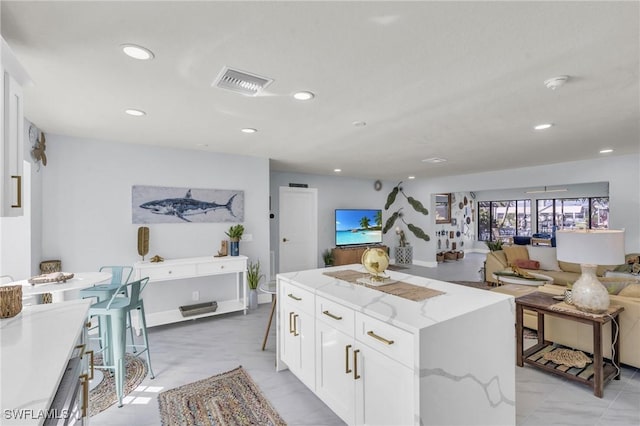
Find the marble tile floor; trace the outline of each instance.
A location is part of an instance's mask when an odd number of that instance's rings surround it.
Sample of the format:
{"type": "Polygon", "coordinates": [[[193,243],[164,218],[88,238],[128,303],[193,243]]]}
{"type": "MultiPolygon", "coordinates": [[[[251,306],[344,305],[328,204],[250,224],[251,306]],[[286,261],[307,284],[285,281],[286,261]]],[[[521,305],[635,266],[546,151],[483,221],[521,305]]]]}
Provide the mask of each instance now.
{"type": "MultiPolygon", "coordinates": [[[[121,409],[115,405],[90,419],[92,426],[160,425],[157,399],[158,392],[208,377],[243,365],[275,408],[289,425],[343,425],[342,421],[288,371],[275,372],[275,321],[272,327],[266,351],[260,350],[270,308],[266,303],[247,315],[231,314],[183,322],[149,329],[152,362],[156,377],[153,381],[147,377],[138,389],[131,393],[121,409]]],[[[595,397],[590,388],[526,366],[516,369],[516,424],[525,426],[544,425],[640,425],[640,369],[622,367],[622,380],[611,382],[605,386],[603,399],[595,397]]],[[[410,267],[406,272],[444,280],[477,281],[485,255],[471,253],[459,261],[441,264],[436,268],[410,267]]]]}

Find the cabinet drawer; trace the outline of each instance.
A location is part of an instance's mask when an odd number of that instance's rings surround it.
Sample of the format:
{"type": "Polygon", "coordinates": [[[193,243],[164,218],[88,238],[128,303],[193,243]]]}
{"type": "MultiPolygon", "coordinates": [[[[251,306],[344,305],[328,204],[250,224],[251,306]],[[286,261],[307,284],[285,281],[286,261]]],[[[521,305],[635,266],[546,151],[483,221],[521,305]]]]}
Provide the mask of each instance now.
{"type": "Polygon", "coordinates": [[[354,322],[355,314],[353,310],[344,306],[319,296],[316,299],[316,309],[315,318],[324,322],[332,327],[341,331],[351,337],[354,337],[354,322]]]}
{"type": "Polygon", "coordinates": [[[413,369],[414,349],[414,338],[413,334],[381,321],[370,317],[356,311],[356,339],[360,342],[413,369]]]}
{"type": "Polygon", "coordinates": [[[188,277],[192,277],[196,275],[196,266],[193,264],[189,265],[169,265],[150,268],[146,268],[140,269],[140,277],[149,277],[150,281],[157,281],[177,279],[188,277]]]}
{"type": "Polygon", "coordinates": [[[300,310],[312,315],[314,314],[314,295],[310,292],[285,281],[281,281],[281,284],[283,303],[285,303],[294,309],[300,310]]]}
{"type": "Polygon", "coordinates": [[[197,269],[198,275],[207,275],[229,273],[237,272],[241,272],[245,271],[245,262],[241,260],[236,261],[227,261],[221,262],[203,263],[197,265],[197,269]]]}

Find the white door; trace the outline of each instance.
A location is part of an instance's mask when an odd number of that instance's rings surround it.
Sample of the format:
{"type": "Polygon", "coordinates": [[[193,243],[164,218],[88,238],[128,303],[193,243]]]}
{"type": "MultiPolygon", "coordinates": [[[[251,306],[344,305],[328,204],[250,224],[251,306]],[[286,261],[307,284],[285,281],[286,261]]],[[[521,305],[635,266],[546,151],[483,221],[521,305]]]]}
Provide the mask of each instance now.
{"type": "Polygon", "coordinates": [[[311,188],[279,187],[279,273],[311,269],[318,268],[318,260],[317,189],[311,188]]]}

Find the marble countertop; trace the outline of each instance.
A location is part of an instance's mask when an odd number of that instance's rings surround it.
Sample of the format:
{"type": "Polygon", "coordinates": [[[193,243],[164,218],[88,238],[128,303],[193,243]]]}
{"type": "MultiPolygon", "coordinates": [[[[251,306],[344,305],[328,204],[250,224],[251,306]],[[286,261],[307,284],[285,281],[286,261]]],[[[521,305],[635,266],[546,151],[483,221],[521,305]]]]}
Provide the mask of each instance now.
{"type": "Polygon", "coordinates": [[[106,272],[81,272],[77,273],[74,273],[74,277],[64,282],[39,284],[31,285],[27,279],[5,284],[2,286],[18,285],[22,285],[23,289],[23,297],[24,297],[46,293],[55,293],[81,289],[92,286],[96,284],[108,282],[111,278],[111,274],[106,272]]]}
{"type": "Polygon", "coordinates": [[[85,324],[91,300],[73,300],[59,303],[27,306],[15,317],[0,319],[0,363],[2,371],[0,382],[0,408],[1,424],[42,424],[44,419],[31,418],[49,408],[68,362],[74,353],[74,348],[85,324]],[[7,417],[7,410],[22,410],[23,415],[27,415],[26,420],[18,420],[7,417]]]}
{"type": "Polygon", "coordinates": [[[362,271],[364,277],[367,273],[361,264],[354,264],[334,267],[278,274],[278,277],[291,281],[321,296],[411,332],[415,332],[430,326],[513,298],[508,295],[498,293],[407,274],[400,271],[384,271],[391,279],[441,291],[445,293],[419,302],[409,300],[360,285],[347,282],[322,274],[329,271],[350,270],[362,271]]]}

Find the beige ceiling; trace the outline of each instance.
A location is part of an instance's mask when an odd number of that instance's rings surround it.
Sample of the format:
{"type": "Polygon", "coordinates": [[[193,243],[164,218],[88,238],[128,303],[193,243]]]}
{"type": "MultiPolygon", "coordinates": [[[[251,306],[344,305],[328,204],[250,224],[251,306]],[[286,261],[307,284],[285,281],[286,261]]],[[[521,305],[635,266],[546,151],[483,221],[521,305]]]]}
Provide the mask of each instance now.
{"type": "Polygon", "coordinates": [[[346,176],[389,179],[441,176],[592,158],[603,148],[612,147],[615,155],[638,153],[640,137],[640,94],[639,90],[640,14],[639,2],[277,2],[153,1],[105,2],[9,1],[1,1],[1,33],[35,82],[25,90],[25,116],[46,132],[98,139],[268,157],[274,170],[327,174],[340,167],[346,176]],[[248,97],[210,86],[225,65],[275,79],[262,96],[248,97]],[[142,63],[122,54],[119,45],[133,42],[154,51],[156,59],[142,63]],[[565,73],[571,80],[558,91],[547,90],[542,81],[565,73]],[[317,98],[308,102],[293,101],[291,94],[297,90],[313,90],[317,98]],[[147,111],[144,118],[133,118],[122,113],[128,107],[147,111]],[[544,132],[532,130],[533,124],[552,121],[556,126],[544,132]],[[443,157],[449,161],[436,165],[420,161],[430,157],[443,157]],[[243,126],[259,129],[252,136],[239,132],[243,126]],[[353,121],[366,121],[365,127],[354,127],[353,121]]]}

